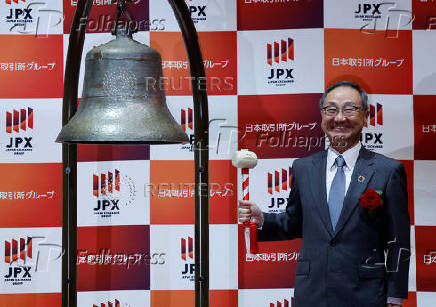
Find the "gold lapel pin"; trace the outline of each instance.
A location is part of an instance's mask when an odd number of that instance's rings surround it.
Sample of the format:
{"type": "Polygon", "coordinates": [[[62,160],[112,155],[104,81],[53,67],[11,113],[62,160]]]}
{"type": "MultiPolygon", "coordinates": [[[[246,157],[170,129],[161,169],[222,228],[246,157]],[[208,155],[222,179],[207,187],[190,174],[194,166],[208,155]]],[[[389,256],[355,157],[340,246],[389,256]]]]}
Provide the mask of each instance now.
{"type": "Polygon", "coordinates": [[[363,183],[366,179],[364,176],[360,175],[357,180],[358,180],[359,183],[363,183]]]}

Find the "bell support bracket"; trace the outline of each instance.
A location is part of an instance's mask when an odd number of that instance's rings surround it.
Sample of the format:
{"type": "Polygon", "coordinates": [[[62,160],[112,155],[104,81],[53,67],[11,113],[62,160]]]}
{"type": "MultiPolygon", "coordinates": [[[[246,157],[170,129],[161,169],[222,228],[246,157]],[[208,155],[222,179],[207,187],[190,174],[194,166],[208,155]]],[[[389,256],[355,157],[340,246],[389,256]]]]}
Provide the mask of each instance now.
{"type": "Polygon", "coordinates": [[[196,30],[190,15],[189,9],[183,0],[168,0],[172,7],[182,33],[190,65],[190,69],[192,82],[194,113],[194,152],[195,174],[195,285],[195,307],[209,307],[209,179],[208,166],[209,162],[208,139],[208,126],[209,122],[208,113],[208,108],[207,91],[199,85],[207,79],[206,78],[203,60],[196,30]]]}
{"type": "MultiPolygon", "coordinates": [[[[62,244],[63,248],[62,261],[62,306],[77,306],[77,269],[76,265],[77,257],[77,145],[73,144],[62,144],[62,169],[63,173],[62,196],[62,244]]],[[[70,119],[76,112],[78,99],[78,84],[85,31],[89,14],[93,4],[93,0],[78,0],[77,6],[70,33],[69,44],[66,61],[63,92],[62,121],[63,126],[67,124],[70,119]]]]}
{"type": "MultiPolygon", "coordinates": [[[[207,91],[200,86],[206,77],[200,48],[197,33],[186,4],[183,0],[168,0],[173,10],[182,33],[190,65],[193,95],[194,115],[194,133],[195,137],[194,148],[195,174],[195,307],[209,307],[209,191],[208,166],[209,162],[208,141],[208,110],[207,91]]],[[[77,307],[77,270],[76,266],[77,256],[77,144],[62,144],[63,181],[63,207],[62,240],[64,252],[62,258],[62,307],[77,307]]],[[[93,0],[78,0],[76,9],[70,33],[64,81],[63,104],[62,110],[63,114],[62,122],[65,126],[76,112],[77,106],[79,74],[86,28],[89,15],[93,4],[93,0]]],[[[125,0],[119,0],[125,4],[125,0]]]]}

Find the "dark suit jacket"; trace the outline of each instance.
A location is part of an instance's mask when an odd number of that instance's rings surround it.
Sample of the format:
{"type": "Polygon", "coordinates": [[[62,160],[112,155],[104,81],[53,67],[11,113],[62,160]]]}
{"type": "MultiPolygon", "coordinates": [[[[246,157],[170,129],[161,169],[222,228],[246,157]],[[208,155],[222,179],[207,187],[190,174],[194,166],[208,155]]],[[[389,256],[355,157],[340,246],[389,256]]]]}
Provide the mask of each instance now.
{"type": "Polygon", "coordinates": [[[350,184],[345,197],[342,211],[334,232],[331,224],[326,196],[326,165],[327,151],[320,152],[308,157],[294,161],[292,169],[292,185],[286,211],[280,214],[265,214],[265,221],[258,235],[260,241],[288,240],[302,237],[302,245],[296,269],[295,288],[295,307],[377,307],[386,306],[386,297],[407,298],[410,246],[410,224],[405,170],[402,164],[395,160],[367,150],[362,147],[353,171],[350,184]],[[370,216],[366,209],[361,208],[359,198],[367,189],[382,190],[383,205],[376,212],[376,216],[370,216]],[[358,181],[359,176],[365,176],[363,183],[358,181]]]}

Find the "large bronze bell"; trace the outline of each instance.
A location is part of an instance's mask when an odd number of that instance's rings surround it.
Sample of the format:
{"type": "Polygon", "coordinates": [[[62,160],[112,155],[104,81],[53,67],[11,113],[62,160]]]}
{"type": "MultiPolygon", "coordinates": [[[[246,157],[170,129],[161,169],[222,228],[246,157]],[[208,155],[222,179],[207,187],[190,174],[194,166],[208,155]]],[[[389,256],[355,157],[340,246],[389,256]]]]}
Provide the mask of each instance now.
{"type": "Polygon", "coordinates": [[[162,70],[161,57],[157,51],[132,39],[130,32],[125,28],[121,27],[116,30],[116,39],[92,49],[86,55],[84,84],[82,98],[76,113],[62,129],[55,141],[65,143],[112,144],[138,144],[142,143],[159,144],[184,143],[188,142],[188,137],[181,127],[174,119],[167,107],[163,90],[158,85],[162,76],[162,70]]]}

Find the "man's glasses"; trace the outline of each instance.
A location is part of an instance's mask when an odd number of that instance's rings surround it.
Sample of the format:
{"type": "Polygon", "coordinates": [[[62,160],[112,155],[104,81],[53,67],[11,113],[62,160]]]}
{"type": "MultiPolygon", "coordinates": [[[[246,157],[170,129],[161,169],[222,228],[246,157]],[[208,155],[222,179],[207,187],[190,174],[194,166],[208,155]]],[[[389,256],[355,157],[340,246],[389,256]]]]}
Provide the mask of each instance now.
{"type": "Polygon", "coordinates": [[[325,115],[330,117],[334,117],[339,114],[340,111],[342,111],[343,116],[346,117],[351,117],[357,114],[357,113],[360,108],[361,107],[353,106],[346,106],[345,108],[341,109],[338,108],[333,106],[327,106],[320,109],[325,113],[325,115]]]}

